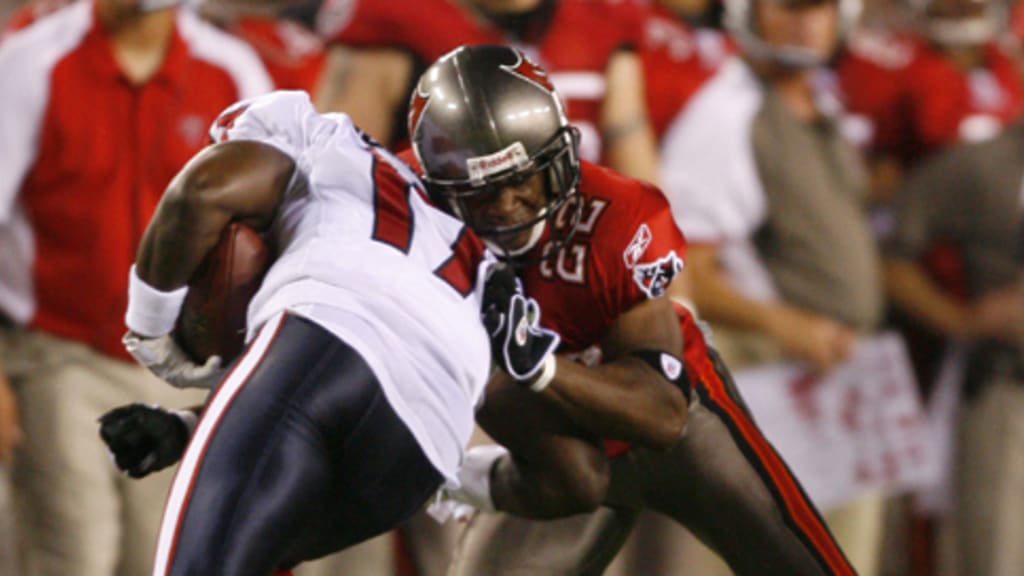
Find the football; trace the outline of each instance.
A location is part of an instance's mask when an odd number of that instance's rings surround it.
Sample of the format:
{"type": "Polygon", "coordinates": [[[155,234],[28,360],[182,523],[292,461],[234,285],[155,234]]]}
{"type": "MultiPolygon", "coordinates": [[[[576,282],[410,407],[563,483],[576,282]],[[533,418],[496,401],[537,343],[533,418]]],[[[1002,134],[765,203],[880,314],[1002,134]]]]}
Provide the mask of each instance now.
{"type": "Polygon", "coordinates": [[[271,250],[261,235],[253,228],[233,221],[224,230],[217,244],[199,266],[188,284],[189,288],[175,331],[176,339],[183,350],[199,363],[214,355],[220,356],[225,366],[241,353],[244,346],[247,306],[258,289],[272,261],[271,250]]]}

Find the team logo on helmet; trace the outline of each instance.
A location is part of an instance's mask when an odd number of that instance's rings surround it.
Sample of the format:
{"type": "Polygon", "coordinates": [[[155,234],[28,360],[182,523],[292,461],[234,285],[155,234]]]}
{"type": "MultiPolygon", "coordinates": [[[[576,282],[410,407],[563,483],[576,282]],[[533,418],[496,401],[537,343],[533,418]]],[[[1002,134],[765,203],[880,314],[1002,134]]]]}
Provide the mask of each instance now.
{"type": "Polygon", "coordinates": [[[554,92],[555,88],[546,72],[541,68],[531,59],[520,51],[515,50],[518,60],[514,65],[501,65],[502,69],[520,77],[545,89],[550,92],[554,92]]]}
{"type": "Polygon", "coordinates": [[[410,136],[414,136],[419,126],[419,123],[426,108],[429,102],[430,96],[429,91],[424,91],[424,83],[426,79],[424,78],[417,84],[416,88],[413,92],[409,106],[408,121],[409,132],[410,136]]]}

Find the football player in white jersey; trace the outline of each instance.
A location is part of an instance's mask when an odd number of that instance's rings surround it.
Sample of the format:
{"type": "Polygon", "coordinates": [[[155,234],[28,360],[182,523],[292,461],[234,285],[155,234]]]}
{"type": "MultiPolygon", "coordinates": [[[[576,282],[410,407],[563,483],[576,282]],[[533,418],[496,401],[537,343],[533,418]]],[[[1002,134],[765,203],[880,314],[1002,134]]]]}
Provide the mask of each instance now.
{"type": "Polygon", "coordinates": [[[132,272],[125,344],[139,361],[176,386],[215,386],[199,417],[138,405],[119,408],[102,417],[101,433],[122,469],[136,477],[172,463],[192,435],[169,495],[159,539],[153,575],[217,574],[223,576],[264,576],[351,545],[394,527],[420,508],[445,480],[453,480],[473,425],[473,408],[483,391],[492,354],[498,366],[523,381],[536,377],[560,339],[555,333],[539,327],[535,304],[516,291],[490,289],[496,283],[507,289],[510,274],[488,257],[481,242],[458,220],[429,206],[420,182],[408,167],[364,136],[344,114],[317,115],[304,92],[280,92],[237,104],[223,113],[210,132],[216,143],[195,156],[170,184],[143,237],[132,272]],[[249,349],[225,372],[215,358],[199,366],[186,359],[171,335],[193,273],[231,220],[245,223],[264,233],[278,254],[248,310],[249,349]],[[177,437],[176,450],[155,438],[177,437]]]}

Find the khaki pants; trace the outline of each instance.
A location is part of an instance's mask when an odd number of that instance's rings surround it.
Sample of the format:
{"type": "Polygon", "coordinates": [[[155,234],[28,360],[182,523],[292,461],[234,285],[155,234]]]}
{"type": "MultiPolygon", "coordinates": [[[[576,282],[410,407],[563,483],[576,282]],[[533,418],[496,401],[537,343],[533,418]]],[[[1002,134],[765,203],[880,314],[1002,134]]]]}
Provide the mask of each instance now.
{"type": "Polygon", "coordinates": [[[199,404],[206,395],[202,391],[178,391],[133,363],[104,356],[82,345],[35,332],[19,331],[0,334],[0,358],[17,395],[25,439],[15,456],[13,475],[21,557],[21,574],[36,576],[138,576],[150,573],[162,511],[173,468],[139,481],[118,473],[98,435],[98,416],[116,406],[136,401],[178,407],[199,404]]]}
{"type": "Polygon", "coordinates": [[[1024,576],[1024,387],[1020,382],[998,381],[988,386],[976,399],[965,406],[961,419],[956,471],[958,506],[956,513],[961,576],[1024,576]]]}
{"type": "Polygon", "coordinates": [[[17,569],[15,544],[14,514],[8,468],[0,464],[0,574],[14,576],[22,573],[17,569]]]}

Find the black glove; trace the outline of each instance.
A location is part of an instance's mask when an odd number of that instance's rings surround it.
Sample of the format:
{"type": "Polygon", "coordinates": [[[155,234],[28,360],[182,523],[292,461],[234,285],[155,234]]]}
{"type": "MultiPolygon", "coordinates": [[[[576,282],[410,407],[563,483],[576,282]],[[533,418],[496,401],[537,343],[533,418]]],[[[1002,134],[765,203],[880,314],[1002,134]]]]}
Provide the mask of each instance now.
{"type": "Polygon", "coordinates": [[[115,408],[100,417],[100,436],[106,444],[119,469],[134,478],[141,478],[172,465],[182,457],[190,437],[190,430],[183,417],[174,412],[155,406],[135,403],[115,408]]]}
{"type": "Polygon", "coordinates": [[[539,373],[549,355],[553,354],[560,342],[560,336],[555,332],[540,326],[540,309],[536,301],[524,295],[521,284],[510,267],[500,263],[492,266],[487,274],[484,287],[482,320],[491,340],[492,360],[503,370],[519,382],[526,382],[539,373]]]}

